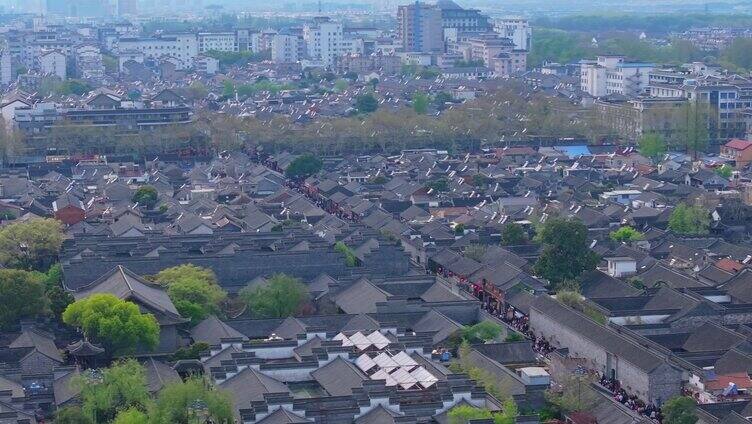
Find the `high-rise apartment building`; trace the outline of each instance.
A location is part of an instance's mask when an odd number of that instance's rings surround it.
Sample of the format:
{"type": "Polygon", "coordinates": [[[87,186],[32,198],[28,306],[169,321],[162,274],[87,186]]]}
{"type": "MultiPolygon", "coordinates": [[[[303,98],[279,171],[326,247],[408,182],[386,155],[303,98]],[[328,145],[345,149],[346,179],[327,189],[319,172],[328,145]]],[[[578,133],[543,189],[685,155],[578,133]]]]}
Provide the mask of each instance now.
{"type": "Polygon", "coordinates": [[[5,85],[9,85],[12,81],[12,56],[8,50],[2,50],[0,53],[0,84],[5,85]]]}
{"type": "Polygon", "coordinates": [[[531,50],[532,31],[527,19],[519,18],[501,18],[494,21],[494,29],[500,36],[512,39],[515,45],[515,50],[531,50]]]}
{"type": "Polygon", "coordinates": [[[308,54],[312,60],[319,61],[326,67],[331,67],[335,65],[339,57],[346,54],[359,54],[363,52],[363,44],[362,39],[345,38],[343,34],[343,28],[342,24],[331,20],[325,17],[320,17],[315,19],[313,23],[309,24],[304,27],[303,35],[308,54]]]}
{"type": "Polygon", "coordinates": [[[272,61],[276,63],[296,63],[302,59],[305,49],[305,44],[302,38],[297,35],[281,34],[277,34],[272,37],[271,55],[272,61]]]}
{"type": "Polygon", "coordinates": [[[443,28],[454,28],[462,32],[483,33],[493,30],[488,17],[476,9],[466,9],[460,6],[452,0],[438,0],[436,6],[441,12],[443,28]]]}
{"type": "Polygon", "coordinates": [[[138,14],[138,0],[117,0],[117,15],[121,17],[130,15],[132,16],[138,14]]]}
{"type": "Polygon", "coordinates": [[[430,4],[422,3],[416,1],[415,3],[398,7],[398,19],[399,35],[401,42],[403,51],[408,52],[433,53],[440,53],[444,51],[442,10],[440,8],[430,4]]]}

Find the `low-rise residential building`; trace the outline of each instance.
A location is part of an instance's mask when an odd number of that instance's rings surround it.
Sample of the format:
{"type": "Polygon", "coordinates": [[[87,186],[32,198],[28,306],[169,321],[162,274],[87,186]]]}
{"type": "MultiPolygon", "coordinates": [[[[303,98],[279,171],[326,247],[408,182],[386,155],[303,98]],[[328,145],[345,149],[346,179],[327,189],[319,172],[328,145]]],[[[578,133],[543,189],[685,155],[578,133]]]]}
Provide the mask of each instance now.
{"type": "Polygon", "coordinates": [[[721,156],[726,159],[731,160],[735,167],[739,169],[744,168],[752,162],[752,141],[737,139],[733,139],[721,147],[721,156]]]}

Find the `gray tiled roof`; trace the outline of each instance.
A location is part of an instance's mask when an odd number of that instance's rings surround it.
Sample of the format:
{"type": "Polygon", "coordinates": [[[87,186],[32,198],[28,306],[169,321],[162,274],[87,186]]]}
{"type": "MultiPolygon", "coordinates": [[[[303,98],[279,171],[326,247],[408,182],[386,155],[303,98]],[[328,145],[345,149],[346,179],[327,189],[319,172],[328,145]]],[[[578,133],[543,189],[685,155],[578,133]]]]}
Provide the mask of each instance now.
{"type": "Polygon", "coordinates": [[[579,313],[563,305],[549,296],[544,296],[537,297],[531,307],[534,312],[544,315],[570,330],[589,340],[602,348],[637,367],[645,372],[651,372],[665,361],[660,357],[610,328],[599,324],[579,313]]]}
{"type": "Polygon", "coordinates": [[[370,379],[351,362],[338,357],[336,359],[312,372],[311,375],[331,396],[344,396],[351,395],[353,389],[361,387],[363,382],[370,379]]]}
{"type": "Polygon", "coordinates": [[[185,321],[180,315],[165,291],[146,282],[134,273],[121,266],[117,266],[109,272],[87,286],[74,293],[75,299],[82,299],[94,294],[106,293],[111,294],[121,299],[134,301],[163,314],[166,319],[177,322],[185,321]]]}
{"type": "Polygon", "coordinates": [[[211,315],[199,323],[191,329],[191,337],[196,342],[204,342],[211,345],[218,344],[222,338],[238,338],[247,339],[244,335],[226,323],[215,316],[211,315]]]}

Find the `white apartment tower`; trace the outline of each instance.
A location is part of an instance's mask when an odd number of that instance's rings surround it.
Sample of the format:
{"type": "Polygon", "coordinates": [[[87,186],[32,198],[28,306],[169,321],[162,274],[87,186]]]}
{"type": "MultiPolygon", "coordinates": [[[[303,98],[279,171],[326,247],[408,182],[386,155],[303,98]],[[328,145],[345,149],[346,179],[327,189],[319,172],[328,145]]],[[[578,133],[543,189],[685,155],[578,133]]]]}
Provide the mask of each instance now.
{"type": "Polygon", "coordinates": [[[595,97],[601,97],[612,94],[618,94],[630,97],[635,97],[645,93],[649,86],[649,74],[654,69],[654,64],[634,62],[626,62],[623,56],[605,55],[599,57],[595,60],[585,60],[580,62],[581,69],[580,74],[581,90],[595,97]]]}
{"type": "Polygon", "coordinates": [[[67,76],[67,64],[66,55],[59,51],[55,50],[51,50],[42,53],[39,59],[39,69],[43,74],[56,76],[63,80],[65,80],[67,76]]]}
{"type": "Polygon", "coordinates": [[[532,31],[527,19],[512,17],[504,18],[496,19],[494,23],[494,30],[502,37],[509,38],[514,42],[515,50],[531,50],[532,31]]]}
{"type": "Polygon", "coordinates": [[[301,61],[304,50],[304,42],[302,38],[296,35],[281,34],[277,34],[272,37],[271,54],[272,61],[276,63],[295,63],[301,61]]]}
{"type": "Polygon", "coordinates": [[[0,53],[0,84],[5,85],[9,85],[12,81],[12,56],[8,50],[2,50],[0,53]]]}
{"type": "Polygon", "coordinates": [[[335,22],[325,17],[315,18],[314,23],[304,26],[304,39],[308,55],[313,60],[320,61],[325,67],[331,67],[335,65],[339,57],[346,54],[363,54],[363,44],[362,40],[352,39],[346,39],[343,34],[343,28],[341,23],[335,22]]]}

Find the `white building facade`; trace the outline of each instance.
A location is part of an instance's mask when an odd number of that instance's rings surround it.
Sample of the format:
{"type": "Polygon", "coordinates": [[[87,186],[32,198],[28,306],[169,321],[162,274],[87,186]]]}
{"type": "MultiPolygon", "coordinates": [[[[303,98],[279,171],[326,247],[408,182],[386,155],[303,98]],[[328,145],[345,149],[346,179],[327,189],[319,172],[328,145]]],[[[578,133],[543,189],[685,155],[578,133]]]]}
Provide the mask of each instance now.
{"type": "Polygon", "coordinates": [[[178,69],[183,69],[190,68],[199,52],[198,41],[198,36],[195,34],[177,34],[173,35],[166,35],[155,38],[120,38],[118,45],[118,52],[138,52],[142,54],[145,59],[159,60],[168,57],[176,59],[180,65],[178,69]]]}
{"type": "Polygon", "coordinates": [[[630,97],[635,97],[647,92],[650,82],[649,78],[650,72],[654,69],[654,65],[649,63],[625,62],[623,56],[599,56],[596,61],[586,60],[580,62],[581,69],[580,76],[581,89],[594,97],[601,97],[613,94],[618,94],[630,97]]]}
{"type": "Polygon", "coordinates": [[[296,35],[277,34],[272,37],[271,54],[272,61],[276,63],[295,63],[301,61],[305,48],[305,44],[302,38],[296,35]]]}
{"type": "Polygon", "coordinates": [[[43,52],[39,58],[39,69],[43,74],[56,76],[63,80],[65,80],[67,76],[67,62],[65,54],[56,50],[43,52]]]}
{"type": "Polygon", "coordinates": [[[3,50],[0,54],[0,84],[5,85],[9,85],[12,81],[12,57],[9,51],[3,50]]]}
{"type": "Polygon", "coordinates": [[[319,18],[313,23],[305,26],[303,35],[309,58],[315,61],[319,61],[324,67],[332,67],[336,64],[339,57],[348,54],[362,54],[364,50],[363,40],[354,38],[345,38],[343,34],[343,28],[341,23],[332,21],[327,18],[319,18]]]}
{"type": "Polygon", "coordinates": [[[532,30],[527,19],[513,17],[505,18],[496,19],[494,23],[494,29],[501,37],[510,38],[514,43],[516,50],[531,50],[532,30]]]}
{"type": "Polygon", "coordinates": [[[224,32],[220,33],[200,33],[197,35],[198,43],[198,53],[204,53],[210,51],[231,52],[235,52],[239,51],[237,34],[233,32],[224,32]]]}

